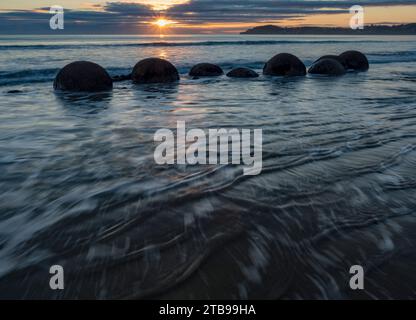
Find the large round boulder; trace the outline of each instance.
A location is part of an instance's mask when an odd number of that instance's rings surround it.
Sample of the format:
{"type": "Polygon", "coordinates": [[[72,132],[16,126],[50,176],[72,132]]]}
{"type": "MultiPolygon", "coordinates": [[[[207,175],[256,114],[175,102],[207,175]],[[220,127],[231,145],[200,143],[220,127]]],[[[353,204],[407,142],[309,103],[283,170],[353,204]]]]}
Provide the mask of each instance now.
{"type": "Polygon", "coordinates": [[[178,81],[180,78],[178,71],[175,66],[168,61],[158,58],[148,58],[138,62],[134,67],[132,72],[131,77],[134,83],[140,84],[161,83],[168,83],[178,81]]]}
{"type": "Polygon", "coordinates": [[[223,70],[218,66],[214,64],[208,63],[201,63],[196,65],[190,70],[189,75],[193,77],[209,77],[220,76],[224,74],[223,70]]]}
{"type": "Polygon", "coordinates": [[[86,61],[77,61],[67,65],[59,71],[54,81],[54,90],[72,91],[83,92],[81,91],[89,92],[93,92],[111,90],[113,86],[113,82],[110,76],[105,69],[98,65],[98,64],[86,61]]]}
{"type": "Polygon", "coordinates": [[[240,67],[241,68],[236,68],[232,70],[228,73],[227,74],[228,77],[237,78],[254,78],[259,77],[259,74],[253,70],[248,68],[240,67]]]}
{"type": "Polygon", "coordinates": [[[262,72],[266,75],[275,76],[306,76],[306,68],[302,61],[294,55],[286,53],[280,53],[269,60],[265,65],[262,72]]]}
{"type": "Polygon", "coordinates": [[[312,65],[308,71],[311,74],[328,75],[333,76],[337,76],[342,75],[346,73],[346,70],[342,64],[336,60],[331,58],[327,58],[319,60],[312,65]]]}
{"type": "Polygon", "coordinates": [[[337,55],[324,55],[314,62],[314,64],[319,61],[325,59],[332,59],[337,61],[344,66],[345,69],[347,69],[347,64],[345,60],[339,56],[337,55]]]}
{"type": "Polygon", "coordinates": [[[340,55],[340,58],[344,60],[346,64],[347,69],[358,71],[367,71],[369,68],[369,63],[367,57],[362,53],[358,51],[346,51],[340,55]]]}

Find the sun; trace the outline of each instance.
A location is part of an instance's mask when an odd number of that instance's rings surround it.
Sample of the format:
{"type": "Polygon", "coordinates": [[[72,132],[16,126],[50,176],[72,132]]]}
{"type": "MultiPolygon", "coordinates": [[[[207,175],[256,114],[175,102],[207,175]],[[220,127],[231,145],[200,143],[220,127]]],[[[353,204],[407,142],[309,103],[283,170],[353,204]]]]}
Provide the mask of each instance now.
{"type": "Polygon", "coordinates": [[[154,26],[154,32],[158,33],[161,35],[163,35],[170,32],[173,25],[177,25],[179,23],[178,22],[171,20],[164,16],[155,16],[153,21],[148,23],[154,26]]]}
{"type": "Polygon", "coordinates": [[[161,28],[167,27],[168,26],[174,23],[175,22],[166,19],[160,18],[161,19],[157,19],[153,24],[161,28]]]}

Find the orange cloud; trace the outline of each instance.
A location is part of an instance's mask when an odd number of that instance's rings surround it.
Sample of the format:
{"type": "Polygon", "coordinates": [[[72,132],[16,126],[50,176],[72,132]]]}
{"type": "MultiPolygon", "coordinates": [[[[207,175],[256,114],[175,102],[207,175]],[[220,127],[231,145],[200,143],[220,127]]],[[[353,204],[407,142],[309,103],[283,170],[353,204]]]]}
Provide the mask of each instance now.
{"type": "Polygon", "coordinates": [[[166,10],[173,6],[188,3],[191,1],[189,0],[124,0],[120,2],[123,2],[136,3],[145,5],[150,6],[153,10],[157,11],[161,11],[166,10]]]}

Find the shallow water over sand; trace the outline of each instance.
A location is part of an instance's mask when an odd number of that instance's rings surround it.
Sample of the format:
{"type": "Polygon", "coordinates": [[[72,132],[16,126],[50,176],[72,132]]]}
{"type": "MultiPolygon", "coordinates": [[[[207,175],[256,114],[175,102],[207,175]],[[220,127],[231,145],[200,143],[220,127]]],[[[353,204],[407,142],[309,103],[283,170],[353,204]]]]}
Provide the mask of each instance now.
{"type": "Polygon", "coordinates": [[[358,41],[350,37],[246,37],[168,38],[69,38],[52,44],[43,39],[0,39],[0,297],[35,298],[283,298],[415,298],[416,238],[416,100],[416,37],[363,37],[358,41]],[[191,128],[263,128],[263,173],[256,177],[243,176],[242,166],[159,166],[155,164],[153,135],[160,127],[174,130],[181,119],[191,128]],[[356,48],[368,54],[371,66],[369,72],[348,74],[338,78],[311,77],[286,79],[260,77],[253,80],[220,78],[192,80],[185,75],[190,66],[201,61],[217,62],[227,71],[236,66],[249,66],[260,72],[264,62],[278,52],[296,53],[307,65],[323,54],[338,53],[356,48]],[[147,56],[162,56],[177,65],[183,79],[178,84],[158,86],[135,86],[127,82],[116,83],[112,94],[66,95],[52,93],[52,80],[58,68],[73,60],[87,59],[102,64],[114,75],[128,72],[135,62],[147,56]],[[359,264],[366,270],[366,291],[356,292],[349,290],[349,267],[359,264]],[[66,291],[54,292],[49,289],[49,266],[61,264],[65,270],[66,291]]]}

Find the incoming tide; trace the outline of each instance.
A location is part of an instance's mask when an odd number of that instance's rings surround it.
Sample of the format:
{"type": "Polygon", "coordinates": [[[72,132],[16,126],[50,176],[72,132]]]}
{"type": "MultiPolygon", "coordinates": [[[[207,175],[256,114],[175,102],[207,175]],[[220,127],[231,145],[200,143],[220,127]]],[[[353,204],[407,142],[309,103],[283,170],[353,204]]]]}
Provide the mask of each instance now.
{"type": "Polygon", "coordinates": [[[0,37],[0,298],[64,298],[283,299],[416,298],[416,273],[416,37],[348,36],[242,36],[176,36],[154,37],[130,36],[38,36],[0,37]],[[154,160],[154,133],[161,128],[175,130],[178,121],[185,121],[188,128],[230,128],[263,129],[263,172],[257,176],[244,176],[242,165],[157,165],[154,160]],[[307,66],[324,54],[338,54],[350,49],[363,51],[370,60],[370,71],[363,73],[349,73],[341,77],[268,78],[262,75],[254,80],[231,79],[226,77],[192,79],[186,74],[195,63],[206,62],[218,63],[226,72],[235,67],[250,67],[260,73],[265,62],[277,53],[288,52],[297,55],[307,66]],[[134,86],[131,82],[116,82],[113,92],[90,94],[62,94],[53,92],[52,82],[59,69],[74,60],[88,60],[101,64],[113,76],[129,73],[136,62],[146,57],[160,57],[175,63],[182,77],[178,84],[134,86]],[[58,264],[65,269],[65,291],[52,291],[49,287],[49,267],[58,264]],[[351,291],[349,268],[359,264],[365,268],[365,291],[351,291]]]}

